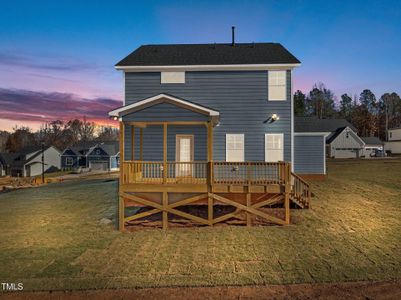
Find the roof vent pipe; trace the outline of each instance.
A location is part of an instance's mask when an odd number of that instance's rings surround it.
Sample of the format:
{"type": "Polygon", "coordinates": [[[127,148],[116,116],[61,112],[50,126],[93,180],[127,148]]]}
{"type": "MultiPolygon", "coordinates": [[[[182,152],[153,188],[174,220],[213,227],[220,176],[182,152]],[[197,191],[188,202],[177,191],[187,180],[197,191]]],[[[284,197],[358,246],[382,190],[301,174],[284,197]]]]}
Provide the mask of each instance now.
{"type": "Polygon", "coordinates": [[[232,26],[232,45],[234,48],[235,44],[235,26],[232,26]]]}

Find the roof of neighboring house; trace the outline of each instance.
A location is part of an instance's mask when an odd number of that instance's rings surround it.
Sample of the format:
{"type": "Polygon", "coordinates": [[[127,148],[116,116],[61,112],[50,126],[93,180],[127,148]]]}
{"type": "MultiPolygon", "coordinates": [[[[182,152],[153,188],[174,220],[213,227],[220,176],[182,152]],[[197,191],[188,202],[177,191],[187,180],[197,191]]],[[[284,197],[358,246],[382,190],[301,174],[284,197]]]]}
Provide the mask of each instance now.
{"type": "Polygon", "coordinates": [[[142,45],[115,65],[118,67],[129,66],[173,66],[196,65],[228,65],[251,64],[298,64],[301,62],[279,43],[237,43],[233,47],[230,42],[222,44],[180,44],[158,45],[142,45]]]}
{"type": "Polygon", "coordinates": [[[361,137],[361,139],[366,143],[364,144],[371,145],[381,145],[384,143],[377,137],[361,137]]]}
{"type": "Polygon", "coordinates": [[[93,147],[92,152],[95,148],[99,147],[103,149],[109,156],[114,156],[118,154],[119,152],[119,142],[115,141],[117,142],[104,142],[100,143],[93,147]]]}
{"type": "Polygon", "coordinates": [[[316,117],[300,117],[298,116],[294,118],[294,131],[297,132],[335,132],[339,129],[347,127],[351,128],[353,131],[357,132],[357,129],[350,123],[344,119],[320,119],[316,117]]]}
{"type": "MultiPolygon", "coordinates": [[[[6,163],[14,168],[21,168],[40,154],[41,154],[42,147],[40,146],[29,146],[23,148],[17,152],[15,153],[2,153],[1,155],[6,161],[6,163]],[[29,154],[34,154],[27,159],[26,160],[26,155],[28,155],[29,154]]],[[[45,146],[44,151],[52,147],[59,151],[58,149],[53,146],[45,146]]]]}
{"type": "Polygon", "coordinates": [[[0,153],[0,162],[1,162],[5,165],[10,165],[13,161],[15,159],[16,155],[15,153],[10,153],[2,152],[4,153],[0,153]]]}
{"type": "Polygon", "coordinates": [[[98,144],[95,142],[79,142],[65,149],[62,153],[69,149],[76,155],[78,156],[82,155],[86,155],[91,149],[92,148],[98,144]]]}

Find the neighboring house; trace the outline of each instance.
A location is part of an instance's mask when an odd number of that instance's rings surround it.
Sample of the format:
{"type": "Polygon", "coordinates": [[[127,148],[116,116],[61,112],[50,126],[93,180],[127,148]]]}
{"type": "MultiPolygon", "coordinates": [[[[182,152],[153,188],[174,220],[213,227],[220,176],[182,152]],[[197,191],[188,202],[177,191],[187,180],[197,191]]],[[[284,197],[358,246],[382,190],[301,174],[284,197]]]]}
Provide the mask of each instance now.
{"type": "Polygon", "coordinates": [[[399,128],[393,128],[388,130],[388,139],[384,144],[384,149],[386,152],[390,152],[393,154],[401,154],[401,127],[399,128]]]}
{"type": "Polygon", "coordinates": [[[119,169],[119,146],[118,142],[110,142],[98,143],[93,142],[91,143],[81,143],[70,147],[64,150],[61,156],[61,165],[63,169],[82,168],[87,168],[91,170],[107,170],[114,171],[119,169]]]}
{"type": "Polygon", "coordinates": [[[4,153],[0,153],[0,176],[11,176],[11,167],[16,154],[12,153],[2,152],[4,153]]]}
{"type": "MultiPolygon", "coordinates": [[[[32,147],[26,147],[15,153],[2,154],[3,160],[6,166],[5,170],[5,174],[16,177],[20,176],[23,177],[32,177],[37,176],[42,174],[42,146],[34,146],[32,147]]],[[[48,147],[45,147],[43,152],[44,160],[44,170],[46,173],[56,171],[60,169],[60,154],[59,150],[52,146],[48,147]]]]}
{"type": "MultiPolygon", "coordinates": [[[[129,199],[137,203],[152,205],[148,199],[164,196],[153,201],[169,203],[186,198],[185,193],[207,193],[183,200],[187,205],[196,199],[206,201],[210,207],[212,198],[232,204],[237,200],[230,200],[231,193],[242,193],[250,201],[261,201],[264,195],[277,194],[277,198],[291,192],[291,200],[303,207],[308,206],[309,186],[291,171],[291,167],[301,173],[309,173],[311,161],[303,162],[295,160],[296,146],[293,125],[293,69],[300,65],[300,61],[279,43],[260,43],[236,44],[233,39],[232,44],[150,45],[142,46],[118,63],[115,68],[123,71],[125,91],[123,106],[110,112],[110,117],[120,120],[121,159],[120,196],[120,228],[124,229],[124,222],[128,220],[123,217],[124,201],[129,199]],[[295,185],[292,190],[279,188],[285,183],[295,185]],[[274,189],[269,188],[270,184],[276,185],[274,189]]],[[[156,211],[163,210],[163,228],[167,223],[167,212],[182,213],[172,208],[155,204],[156,211]]],[[[297,136],[298,145],[307,144],[308,136],[297,136]]],[[[283,223],[275,218],[273,223],[288,224],[290,215],[286,213],[286,219],[283,223]]],[[[209,208],[209,225],[214,222],[209,208]]],[[[324,174],[323,167],[317,173],[324,174]]],[[[323,145],[319,150],[324,153],[323,145]]],[[[197,222],[205,222],[197,218],[197,222]]]]}
{"type": "Polygon", "coordinates": [[[8,175],[8,169],[9,165],[7,161],[6,160],[6,153],[0,153],[0,177],[8,175]]]}
{"type": "Polygon", "coordinates": [[[364,142],[353,129],[347,126],[338,129],[333,133],[327,137],[326,141],[327,149],[327,153],[328,157],[335,158],[359,158],[364,157],[364,152],[365,144],[364,142]]]}
{"type": "Polygon", "coordinates": [[[99,170],[104,171],[108,170],[113,171],[119,170],[119,142],[104,142],[106,143],[101,143],[91,148],[90,152],[88,152],[87,157],[88,165],[91,170],[99,170]]]}
{"type": "MultiPolygon", "coordinates": [[[[357,131],[355,127],[345,119],[321,119],[314,117],[295,117],[295,135],[302,135],[315,136],[314,141],[313,141],[317,146],[311,146],[312,140],[303,148],[299,148],[295,151],[300,151],[302,154],[302,160],[303,165],[308,159],[312,161],[311,164],[320,166],[325,160],[321,160],[321,155],[313,154],[304,149],[313,148],[315,152],[320,149],[321,141],[317,142],[318,138],[316,136],[325,136],[326,156],[333,158],[355,158],[364,156],[364,146],[365,144],[361,138],[357,135],[357,131]],[[319,158],[315,160],[313,157],[319,158]],[[302,152],[308,152],[305,154],[302,152]]],[[[309,137],[310,141],[313,138],[309,137]]]]}
{"type": "Polygon", "coordinates": [[[87,155],[97,144],[93,142],[82,142],[77,144],[76,144],[67,148],[62,152],[61,157],[61,165],[62,169],[69,169],[81,167],[84,168],[88,168],[89,164],[87,160],[87,155]]]}
{"type": "Polygon", "coordinates": [[[383,146],[384,146],[383,142],[377,137],[361,137],[365,144],[364,149],[364,155],[365,157],[369,157],[374,155],[376,150],[383,150],[383,146]]]}

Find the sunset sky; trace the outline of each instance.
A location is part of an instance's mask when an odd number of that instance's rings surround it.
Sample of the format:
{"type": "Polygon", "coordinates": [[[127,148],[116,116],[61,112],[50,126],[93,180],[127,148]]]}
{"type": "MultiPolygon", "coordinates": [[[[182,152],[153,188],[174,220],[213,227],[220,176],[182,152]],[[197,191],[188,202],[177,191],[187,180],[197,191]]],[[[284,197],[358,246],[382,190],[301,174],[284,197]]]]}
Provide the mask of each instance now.
{"type": "Polygon", "coordinates": [[[46,120],[80,118],[84,116],[100,125],[109,123],[106,112],[121,105],[123,88],[122,74],[114,69],[114,64],[141,44],[230,42],[231,36],[231,26],[236,25],[236,42],[280,42],[302,61],[302,66],[295,71],[295,88],[307,92],[316,82],[323,82],[339,97],[342,93],[359,94],[365,88],[371,89],[378,98],[385,92],[401,92],[401,1],[147,1],[143,3],[132,1],[2,1],[0,11],[0,130],[9,130],[16,125],[27,125],[37,129],[46,120]]]}

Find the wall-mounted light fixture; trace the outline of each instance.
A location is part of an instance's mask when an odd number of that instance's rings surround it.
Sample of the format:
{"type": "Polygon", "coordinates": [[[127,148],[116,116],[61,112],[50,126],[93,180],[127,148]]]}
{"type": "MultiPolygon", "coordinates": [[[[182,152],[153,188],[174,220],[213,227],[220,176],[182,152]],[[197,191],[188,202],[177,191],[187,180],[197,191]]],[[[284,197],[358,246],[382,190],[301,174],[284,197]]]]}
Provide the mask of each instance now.
{"type": "Polygon", "coordinates": [[[109,118],[112,120],[117,121],[118,121],[119,117],[118,119],[118,116],[113,116],[109,118]]]}
{"type": "Polygon", "coordinates": [[[280,118],[277,114],[273,114],[273,115],[268,118],[268,119],[263,122],[265,123],[272,123],[279,120],[280,118]]]}

